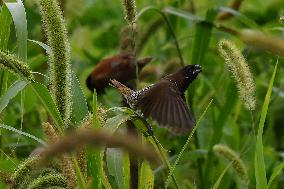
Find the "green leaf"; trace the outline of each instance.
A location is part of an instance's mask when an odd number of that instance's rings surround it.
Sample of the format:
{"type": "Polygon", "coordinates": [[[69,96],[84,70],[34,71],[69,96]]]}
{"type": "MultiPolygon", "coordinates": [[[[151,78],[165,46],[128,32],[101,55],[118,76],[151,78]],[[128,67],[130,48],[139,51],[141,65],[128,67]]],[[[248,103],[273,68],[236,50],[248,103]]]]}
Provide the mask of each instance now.
{"type": "Polygon", "coordinates": [[[106,152],[106,157],[108,170],[109,174],[114,180],[114,182],[118,189],[127,189],[129,188],[130,168],[129,158],[128,154],[120,149],[116,148],[108,148],[106,152]]]}
{"type": "Polygon", "coordinates": [[[209,11],[208,9],[206,16],[206,20],[201,22],[197,23],[195,31],[194,39],[192,49],[192,58],[191,63],[194,64],[203,64],[203,62],[205,55],[207,52],[209,44],[211,38],[213,25],[212,23],[214,20],[217,14],[216,10],[212,9],[210,9],[209,11]]]}
{"type": "Polygon", "coordinates": [[[2,112],[9,103],[11,99],[12,99],[21,91],[26,87],[29,82],[25,80],[18,80],[20,81],[16,81],[7,91],[0,99],[0,113],[2,112]]]}
{"type": "Polygon", "coordinates": [[[85,96],[82,90],[80,83],[77,78],[75,73],[73,73],[72,76],[72,90],[71,88],[72,96],[72,112],[71,119],[73,123],[78,123],[88,116],[88,114],[89,114],[85,96]]]}
{"type": "Polygon", "coordinates": [[[267,187],[267,189],[270,188],[270,187],[272,183],[276,178],[278,176],[281,174],[282,169],[284,169],[284,162],[283,162],[279,164],[274,170],[269,180],[267,187]]]}
{"type": "Polygon", "coordinates": [[[24,63],[27,59],[27,39],[28,35],[27,26],[26,14],[24,6],[21,0],[17,0],[17,2],[11,3],[6,3],[6,5],[10,12],[12,16],[14,23],[17,37],[18,45],[18,55],[24,63]]]}
{"type": "Polygon", "coordinates": [[[265,97],[264,103],[262,107],[261,115],[259,124],[258,129],[256,144],[255,159],[254,166],[255,164],[255,172],[256,184],[256,188],[261,189],[266,189],[267,187],[267,183],[265,166],[263,150],[263,145],[262,138],[264,125],[268,109],[274,81],[278,65],[278,59],[277,62],[275,66],[274,71],[270,80],[269,86],[265,97]]]}
{"type": "MultiPolygon", "coordinates": [[[[9,12],[9,11],[5,5],[2,6],[2,10],[0,13],[0,22],[1,20],[0,29],[0,50],[6,50],[7,48],[8,43],[10,35],[10,27],[12,20],[12,18],[9,12]]],[[[0,89],[0,96],[1,96],[6,92],[7,88],[8,75],[7,71],[3,70],[0,70],[0,84],[1,82],[0,89]]]]}
{"type": "Polygon", "coordinates": [[[43,84],[37,83],[35,82],[30,85],[32,88],[34,92],[38,97],[39,99],[55,122],[56,127],[60,133],[61,131],[62,133],[64,126],[63,121],[57,108],[48,90],[43,84]]]}
{"type": "Polygon", "coordinates": [[[0,49],[3,50],[7,49],[7,47],[10,35],[10,27],[12,20],[11,16],[9,12],[9,11],[5,5],[3,5],[2,10],[0,14],[0,22],[1,20],[0,29],[0,49]]]}
{"type": "Polygon", "coordinates": [[[137,188],[142,189],[153,189],[154,187],[154,174],[148,162],[147,161],[143,161],[140,169],[139,183],[139,187],[137,188]]]}
{"type": "Polygon", "coordinates": [[[18,130],[13,127],[7,125],[1,124],[0,123],[0,128],[1,128],[17,133],[24,136],[32,139],[36,141],[41,144],[46,146],[46,143],[42,140],[36,137],[35,136],[25,132],[18,130]]]}
{"type": "Polygon", "coordinates": [[[107,119],[106,123],[106,127],[105,128],[109,129],[111,133],[114,133],[121,125],[122,124],[131,119],[130,115],[122,113],[108,119],[107,119]]]}

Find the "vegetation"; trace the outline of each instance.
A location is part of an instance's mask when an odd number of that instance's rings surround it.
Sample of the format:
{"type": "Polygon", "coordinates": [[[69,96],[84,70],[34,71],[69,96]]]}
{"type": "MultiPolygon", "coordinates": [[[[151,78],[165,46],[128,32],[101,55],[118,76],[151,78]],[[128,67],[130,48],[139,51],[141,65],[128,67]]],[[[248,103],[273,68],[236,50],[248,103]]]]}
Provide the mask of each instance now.
{"type": "Polygon", "coordinates": [[[284,1],[279,0],[265,1],[257,0],[245,1],[239,0],[215,1],[201,0],[197,1],[173,0],[156,1],[128,0],[99,0],[95,1],[79,0],[28,0],[0,1],[0,188],[81,188],[115,188],[119,189],[136,188],[223,188],[236,188],[279,189],[284,187],[284,123],[283,119],[284,107],[284,24],[284,1]],[[136,88],[140,89],[158,81],[162,77],[175,71],[188,64],[198,64],[202,66],[202,72],[189,87],[185,95],[187,103],[196,120],[196,124],[192,132],[182,136],[174,135],[150,119],[144,119],[132,109],[123,106],[121,94],[114,88],[109,86],[103,94],[90,91],[86,85],[86,79],[101,59],[130,51],[134,56],[132,64],[136,64],[141,57],[154,57],[153,61],[145,66],[141,72],[136,65],[136,88]],[[129,121],[133,125],[129,129],[129,121]]]}

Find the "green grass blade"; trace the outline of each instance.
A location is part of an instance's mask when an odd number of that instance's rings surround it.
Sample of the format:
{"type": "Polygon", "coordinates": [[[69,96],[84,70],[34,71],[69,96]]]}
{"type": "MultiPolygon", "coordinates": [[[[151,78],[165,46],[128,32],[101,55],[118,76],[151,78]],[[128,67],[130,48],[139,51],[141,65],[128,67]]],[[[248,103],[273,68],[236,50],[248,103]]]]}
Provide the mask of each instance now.
{"type": "Polygon", "coordinates": [[[0,128],[8,130],[19,134],[32,139],[43,145],[46,145],[46,143],[42,140],[36,137],[35,136],[25,132],[19,130],[14,128],[15,127],[7,126],[9,125],[0,124],[0,128]]]}
{"type": "Polygon", "coordinates": [[[218,189],[223,178],[226,172],[227,172],[231,165],[231,162],[222,172],[220,176],[219,176],[212,189],[218,189]]]}
{"type": "Polygon", "coordinates": [[[51,48],[46,44],[42,42],[34,40],[28,39],[29,42],[32,42],[38,45],[44,49],[45,50],[47,54],[51,54],[51,48]]]}
{"type": "Polygon", "coordinates": [[[164,12],[168,14],[171,14],[185,19],[191,21],[198,21],[198,22],[206,20],[205,19],[205,18],[198,16],[194,15],[187,11],[183,11],[183,10],[172,7],[167,7],[163,9],[163,13],[164,12]]]}
{"type": "Polygon", "coordinates": [[[17,37],[18,43],[18,55],[21,59],[22,61],[26,62],[27,58],[27,39],[28,35],[27,26],[26,14],[24,6],[21,0],[17,0],[17,2],[11,3],[6,3],[6,5],[10,12],[12,16],[14,23],[17,37]]]}
{"type": "Polygon", "coordinates": [[[72,110],[71,119],[73,123],[78,123],[88,116],[88,114],[89,114],[85,96],[81,87],[81,85],[77,78],[75,73],[73,73],[72,76],[72,90],[71,88],[72,96],[72,110]]]}
{"type": "Polygon", "coordinates": [[[77,160],[75,159],[77,158],[72,157],[72,163],[73,163],[76,175],[77,182],[79,187],[77,188],[81,189],[85,189],[86,188],[86,184],[83,177],[82,173],[81,173],[79,165],[77,160]]]}
{"type": "Polygon", "coordinates": [[[234,15],[234,16],[237,20],[241,22],[245,25],[250,28],[256,29],[260,29],[260,28],[256,23],[256,22],[246,16],[242,14],[238,11],[235,10],[231,8],[225,7],[220,7],[219,9],[220,11],[229,13],[233,15],[234,15]]]}
{"type": "Polygon", "coordinates": [[[4,110],[9,103],[11,99],[12,99],[27,86],[29,82],[24,80],[18,80],[20,81],[16,81],[7,91],[0,99],[0,113],[4,110]]]}
{"type": "Polygon", "coordinates": [[[7,47],[10,35],[10,27],[12,20],[11,16],[9,12],[9,11],[5,5],[3,5],[2,10],[0,14],[0,22],[1,20],[0,29],[0,49],[3,50],[7,49],[7,47]]]}
{"type": "MultiPolygon", "coordinates": [[[[103,151],[98,149],[89,149],[88,152],[88,176],[92,177],[92,183],[91,188],[96,188],[101,189],[102,187],[102,183],[103,177],[102,179],[103,166],[102,162],[103,160],[102,155],[103,151]]],[[[93,127],[94,129],[98,129],[101,127],[97,116],[97,94],[95,90],[94,89],[93,98],[93,127]]]]}
{"type": "Polygon", "coordinates": [[[255,172],[256,184],[256,188],[261,189],[266,189],[267,187],[267,183],[265,166],[263,150],[263,145],[262,138],[264,125],[268,109],[274,81],[278,65],[278,60],[275,66],[274,71],[270,80],[269,86],[265,97],[264,103],[262,107],[261,115],[259,124],[258,128],[256,144],[255,159],[255,163],[254,161],[255,167],[255,172]]]}
{"type": "Polygon", "coordinates": [[[154,174],[148,162],[147,161],[143,161],[140,169],[139,184],[138,189],[153,189],[154,187],[154,174]]]}
{"type": "Polygon", "coordinates": [[[284,169],[284,162],[283,162],[279,164],[274,170],[269,180],[267,187],[267,189],[269,189],[272,183],[276,178],[278,176],[281,174],[282,169],[284,169]]]}
{"type": "Polygon", "coordinates": [[[57,108],[48,90],[43,84],[37,83],[35,82],[30,85],[32,88],[34,92],[38,97],[40,101],[44,106],[49,113],[51,117],[52,117],[56,124],[55,125],[59,132],[63,132],[63,121],[57,108]]]}
{"type": "Polygon", "coordinates": [[[192,56],[191,63],[194,64],[203,64],[203,61],[206,53],[208,49],[209,43],[211,38],[213,25],[211,24],[214,20],[217,14],[217,11],[213,9],[211,9],[207,11],[206,20],[201,22],[197,23],[196,27],[195,32],[192,50],[192,56]]]}
{"type": "Polygon", "coordinates": [[[175,161],[173,166],[171,167],[170,172],[165,183],[165,188],[169,188],[168,187],[170,180],[171,175],[173,174],[175,169],[181,158],[181,157],[188,146],[195,132],[198,128],[200,124],[201,121],[205,115],[208,109],[211,105],[213,101],[214,100],[211,100],[206,108],[202,114],[199,118],[196,124],[196,125],[190,134],[187,140],[182,149],[178,155],[176,160],[175,161]]]}
{"type": "Polygon", "coordinates": [[[106,157],[108,170],[109,174],[113,180],[112,180],[114,185],[117,186],[113,188],[122,189],[127,189],[129,188],[130,168],[129,157],[127,153],[118,148],[108,148],[106,152],[106,157]]]}

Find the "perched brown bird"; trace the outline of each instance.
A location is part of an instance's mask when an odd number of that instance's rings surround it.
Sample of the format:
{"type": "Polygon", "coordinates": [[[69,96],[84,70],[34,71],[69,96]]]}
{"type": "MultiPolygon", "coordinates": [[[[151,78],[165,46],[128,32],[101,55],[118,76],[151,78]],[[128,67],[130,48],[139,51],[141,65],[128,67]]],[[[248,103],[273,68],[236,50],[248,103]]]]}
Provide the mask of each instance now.
{"type": "Polygon", "coordinates": [[[185,134],[192,130],[195,124],[194,118],[186,104],[185,98],[184,94],[189,85],[197,76],[201,71],[201,65],[188,65],[174,73],[166,76],[157,83],[149,86],[143,89],[138,91],[134,91],[119,82],[115,80],[111,80],[111,85],[115,87],[122,93],[130,107],[135,110],[138,110],[144,118],[150,117],[154,120],[158,122],[158,124],[162,126],[166,126],[169,130],[176,134],[185,134]]]}
{"type": "MultiPolygon", "coordinates": [[[[134,55],[130,53],[124,53],[126,54],[121,54],[107,58],[104,59],[99,62],[94,69],[87,79],[87,84],[88,88],[92,91],[93,91],[94,87],[98,93],[103,93],[105,88],[109,86],[108,84],[109,84],[110,79],[114,79],[126,84],[127,85],[129,85],[129,81],[135,79],[136,75],[136,69],[134,61],[134,55]]],[[[138,68],[139,71],[148,63],[153,59],[151,57],[147,57],[142,59],[137,60],[138,68]]]]}

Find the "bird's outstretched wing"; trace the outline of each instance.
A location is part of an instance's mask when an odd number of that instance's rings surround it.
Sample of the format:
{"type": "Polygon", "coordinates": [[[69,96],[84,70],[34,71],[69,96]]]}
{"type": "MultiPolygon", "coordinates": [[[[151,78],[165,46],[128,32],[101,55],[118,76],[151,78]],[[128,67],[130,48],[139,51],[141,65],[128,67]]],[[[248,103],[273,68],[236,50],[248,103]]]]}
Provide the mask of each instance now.
{"type": "Polygon", "coordinates": [[[176,134],[185,134],[192,130],[195,124],[195,121],[184,100],[182,96],[179,92],[174,84],[167,80],[163,79],[158,83],[154,85],[147,90],[146,90],[140,95],[136,104],[135,108],[141,111],[144,117],[149,118],[147,117],[152,117],[153,120],[157,121],[160,126],[165,126],[171,131],[176,134]]]}

